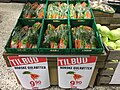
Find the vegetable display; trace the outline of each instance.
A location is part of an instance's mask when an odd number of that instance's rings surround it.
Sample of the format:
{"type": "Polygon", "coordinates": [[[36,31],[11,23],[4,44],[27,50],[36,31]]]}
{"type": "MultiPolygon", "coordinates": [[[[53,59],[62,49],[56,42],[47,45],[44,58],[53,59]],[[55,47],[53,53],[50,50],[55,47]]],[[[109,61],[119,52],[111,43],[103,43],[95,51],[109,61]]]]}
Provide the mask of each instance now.
{"type": "Polygon", "coordinates": [[[44,12],[45,4],[38,4],[38,2],[36,2],[32,4],[29,2],[26,4],[25,5],[23,11],[22,17],[25,18],[43,18],[44,16],[44,12]]]}
{"type": "Polygon", "coordinates": [[[106,4],[102,3],[100,3],[96,1],[97,2],[92,2],[91,5],[92,9],[97,10],[98,10],[109,13],[115,13],[115,10],[110,6],[106,4]]]}
{"type": "Polygon", "coordinates": [[[44,36],[43,47],[46,48],[61,48],[59,49],[67,48],[68,44],[68,29],[66,24],[62,24],[58,26],[55,28],[56,27],[50,24],[48,24],[47,29],[44,36]]]}
{"type": "Polygon", "coordinates": [[[86,26],[80,25],[82,26],[74,27],[70,30],[72,30],[72,33],[73,37],[72,35],[73,38],[74,48],[88,48],[86,49],[96,48],[95,41],[95,34],[92,28],[88,26],[86,26]]]}
{"type": "Polygon", "coordinates": [[[69,6],[70,10],[70,17],[71,19],[80,18],[91,18],[92,17],[90,11],[90,6],[88,5],[84,2],[80,3],[76,3],[74,6],[74,4],[70,4],[69,6]]]}
{"type": "Polygon", "coordinates": [[[65,3],[58,2],[54,2],[54,3],[48,5],[47,16],[47,18],[52,19],[64,19],[68,18],[68,8],[69,6],[65,3]]]}
{"type": "Polygon", "coordinates": [[[106,26],[102,26],[99,24],[97,24],[97,26],[102,38],[102,40],[106,46],[110,49],[115,50],[120,50],[120,28],[114,29],[115,30],[111,30],[106,26]]]}
{"type": "MultiPolygon", "coordinates": [[[[58,1],[46,0],[48,1],[45,0],[41,1],[31,1],[25,4],[24,6],[21,14],[16,25],[13,30],[7,43],[5,47],[6,52],[11,53],[31,53],[50,54],[98,54],[102,53],[103,49],[103,47],[99,34],[96,30],[96,25],[95,21],[89,1],[82,1],[78,0],[76,1],[68,0],[58,1]]],[[[106,27],[107,32],[102,31],[106,35],[109,31],[106,27]]],[[[119,45],[119,41],[117,41],[116,43],[118,47],[119,45]]],[[[75,75],[75,78],[80,76],[79,75],[75,75]]],[[[107,41],[108,41],[108,38],[103,38],[107,41]]],[[[114,37],[111,35],[109,35],[110,38],[114,37]]]]}
{"type": "Polygon", "coordinates": [[[15,27],[14,32],[15,30],[15,32],[12,38],[11,39],[10,48],[36,48],[36,46],[38,39],[38,35],[37,31],[40,29],[41,25],[41,23],[40,22],[36,22],[32,27],[27,26],[21,27],[23,26],[19,26],[15,27]]]}

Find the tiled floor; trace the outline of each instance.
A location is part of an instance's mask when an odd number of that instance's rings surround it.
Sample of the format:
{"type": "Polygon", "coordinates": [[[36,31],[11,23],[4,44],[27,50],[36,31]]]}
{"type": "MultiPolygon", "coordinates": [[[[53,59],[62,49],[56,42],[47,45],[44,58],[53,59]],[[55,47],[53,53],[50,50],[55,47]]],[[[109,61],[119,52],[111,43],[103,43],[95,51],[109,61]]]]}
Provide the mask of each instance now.
{"type": "MultiPolygon", "coordinates": [[[[23,87],[19,85],[12,70],[13,69],[10,69],[7,67],[5,62],[2,56],[3,50],[4,52],[4,47],[10,35],[11,31],[14,27],[16,23],[22,9],[23,5],[24,4],[12,3],[0,3],[0,89],[5,90],[26,90],[22,88],[23,87]]],[[[108,86],[110,87],[102,87],[98,86],[100,87],[96,86],[98,87],[95,86],[94,88],[89,88],[85,90],[120,90],[120,87],[108,86]]],[[[60,89],[56,86],[52,86],[51,88],[45,90],[63,90],[65,89],[60,89]]]]}
{"type": "Polygon", "coordinates": [[[20,12],[23,5],[24,4],[20,4],[18,5],[14,3],[15,4],[11,3],[8,4],[4,3],[0,3],[0,88],[3,90],[21,90],[22,88],[17,82],[17,81],[13,72],[11,69],[7,68],[6,64],[2,56],[3,50],[4,52],[4,47],[7,41],[7,39],[8,39],[12,29],[13,29],[14,26],[18,17],[19,17],[20,12]]]}

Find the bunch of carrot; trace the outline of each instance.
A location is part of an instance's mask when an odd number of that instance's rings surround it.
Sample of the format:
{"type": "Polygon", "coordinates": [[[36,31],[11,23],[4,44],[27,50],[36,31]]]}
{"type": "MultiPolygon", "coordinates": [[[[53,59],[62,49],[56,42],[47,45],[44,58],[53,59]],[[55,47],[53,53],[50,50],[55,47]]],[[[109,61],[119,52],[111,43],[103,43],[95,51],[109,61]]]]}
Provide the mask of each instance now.
{"type": "Polygon", "coordinates": [[[56,2],[48,5],[47,18],[54,19],[64,19],[68,18],[68,5],[66,3],[56,2]]]}
{"type": "Polygon", "coordinates": [[[27,26],[21,27],[23,26],[17,26],[14,30],[15,32],[12,38],[11,37],[10,48],[36,48],[37,41],[38,39],[38,35],[37,31],[40,29],[41,25],[41,23],[40,22],[36,22],[32,27],[27,26]]]}
{"type": "Polygon", "coordinates": [[[38,4],[38,2],[36,2],[32,4],[29,2],[26,4],[25,5],[23,11],[23,18],[43,18],[44,16],[44,10],[45,4],[38,4]]]}
{"type": "Polygon", "coordinates": [[[94,32],[92,28],[88,26],[84,26],[82,25],[78,27],[74,27],[71,29],[72,31],[73,38],[74,48],[89,48],[90,49],[91,48],[95,48],[95,36],[94,32]]]}
{"type": "Polygon", "coordinates": [[[81,2],[83,3],[77,3],[74,5],[75,4],[71,4],[69,5],[70,9],[70,17],[71,19],[80,18],[91,18],[92,17],[90,11],[90,6],[87,5],[86,2],[81,2]]]}
{"type": "Polygon", "coordinates": [[[67,48],[68,42],[68,34],[67,25],[66,24],[62,24],[58,26],[57,27],[56,29],[55,26],[54,26],[50,24],[48,24],[44,39],[43,43],[43,47],[48,48],[67,48]]]}

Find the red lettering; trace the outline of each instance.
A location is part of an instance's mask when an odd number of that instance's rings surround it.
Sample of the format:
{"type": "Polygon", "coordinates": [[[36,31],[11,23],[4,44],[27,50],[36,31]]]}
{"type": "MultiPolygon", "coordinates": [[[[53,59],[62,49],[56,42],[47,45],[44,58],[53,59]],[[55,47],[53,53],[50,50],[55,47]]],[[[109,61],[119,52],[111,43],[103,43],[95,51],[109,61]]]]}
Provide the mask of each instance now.
{"type": "Polygon", "coordinates": [[[75,85],[75,81],[70,81],[71,86],[72,85],[75,85]]]}
{"type": "Polygon", "coordinates": [[[63,66],[63,64],[62,60],[59,60],[60,67],[61,66],[63,66]]]}
{"type": "Polygon", "coordinates": [[[28,62],[26,58],[21,58],[23,63],[26,64],[28,64],[28,62]]]}
{"type": "MultiPolygon", "coordinates": [[[[71,58],[71,64],[73,65],[77,64],[77,60],[76,59],[78,58],[71,58]]],[[[78,61],[78,63],[79,63],[79,62],[78,61]]]]}
{"type": "Polygon", "coordinates": [[[11,66],[16,66],[30,64],[43,62],[46,62],[47,59],[43,57],[42,58],[38,57],[23,57],[13,56],[9,56],[8,58],[10,62],[11,66]]]}
{"type": "Polygon", "coordinates": [[[13,62],[11,63],[18,66],[19,65],[30,64],[39,62],[39,60],[38,59],[33,57],[34,58],[31,57],[29,58],[25,58],[10,60],[13,62]]]}
{"type": "Polygon", "coordinates": [[[69,65],[70,64],[69,59],[66,59],[66,65],[69,65]]]}
{"type": "Polygon", "coordinates": [[[34,87],[42,83],[40,80],[38,81],[30,81],[31,88],[32,87],[34,87]]]}
{"type": "Polygon", "coordinates": [[[81,64],[92,63],[96,62],[96,58],[97,60],[96,56],[92,56],[90,57],[85,57],[71,58],[58,58],[58,66],[62,66],[73,65],[81,64]]]}
{"type": "Polygon", "coordinates": [[[82,58],[83,60],[82,59],[83,63],[87,63],[88,62],[88,58],[82,58]]]}
{"type": "Polygon", "coordinates": [[[34,81],[30,81],[31,87],[34,87],[35,86],[35,82],[34,81]]]}
{"type": "Polygon", "coordinates": [[[82,81],[76,81],[76,84],[82,84],[82,81]]]}
{"type": "Polygon", "coordinates": [[[83,83],[81,82],[83,81],[70,81],[70,84],[71,88],[76,88],[83,83]]]}
{"type": "Polygon", "coordinates": [[[35,81],[36,85],[41,84],[43,82],[39,81],[35,81]]]}

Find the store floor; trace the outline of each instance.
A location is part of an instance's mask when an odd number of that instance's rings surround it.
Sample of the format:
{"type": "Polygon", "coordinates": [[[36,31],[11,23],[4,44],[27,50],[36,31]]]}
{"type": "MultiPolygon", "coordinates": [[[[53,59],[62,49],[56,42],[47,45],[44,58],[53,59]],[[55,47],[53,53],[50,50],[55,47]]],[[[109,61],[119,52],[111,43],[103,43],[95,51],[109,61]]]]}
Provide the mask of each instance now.
{"type": "MultiPolygon", "coordinates": [[[[23,7],[23,4],[19,3],[0,3],[0,89],[5,90],[26,90],[24,89],[23,88],[23,87],[19,85],[12,70],[12,69],[7,67],[5,61],[2,56],[3,50],[4,52],[4,47],[10,35],[10,34],[16,23],[21,11],[23,7]]],[[[120,90],[120,87],[110,86],[96,86],[93,88],[89,88],[85,90],[120,90]]],[[[52,86],[51,88],[45,90],[63,90],[65,89],[60,89],[56,86],[52,86]]]]}

